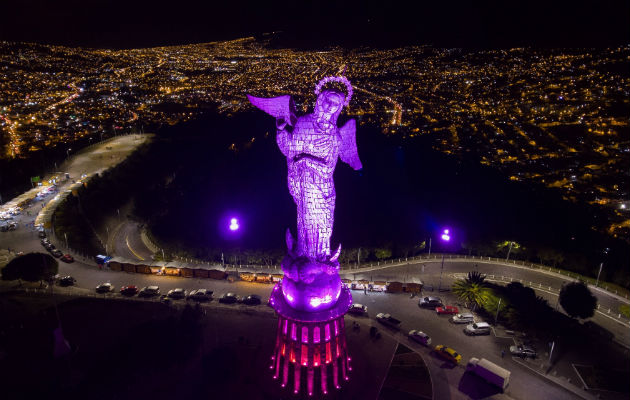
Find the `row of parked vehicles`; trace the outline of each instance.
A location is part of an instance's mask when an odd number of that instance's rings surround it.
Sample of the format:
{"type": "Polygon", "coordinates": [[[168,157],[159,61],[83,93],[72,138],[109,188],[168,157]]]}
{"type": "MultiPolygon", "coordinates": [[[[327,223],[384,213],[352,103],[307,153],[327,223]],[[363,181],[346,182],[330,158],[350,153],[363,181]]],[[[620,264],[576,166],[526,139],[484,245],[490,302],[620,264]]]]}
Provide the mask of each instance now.
{"type": "MultiPolygon", "coordinates": [[[[479,376],[491,384],[495,385],[503,390],[507,387],[511,373],[507,370],[485,359],[480,359],[472,357],[466,366],[466,370],[479,376]]],[[[433,347],[433,353],[438,357],[448,362],[456,365],[461,362],[462,356],[455,349],[440,344],[433,347]]],[[[408,334],[408,338],[428,347],[432,344],[430,336],[423,332],[418,330],[411,330],[408,334]]],[[[401,321],[393,317],[390,314],[380,313],[376,316],[377,321],[392,328],[397,329],[401,326],[401,321]]]]}
{"type": "MultiPolygon", "coordinates": [[[[201,302],[213,300],[213,291],[206,289],[196,289],[189,292],[182,288],[171,289],[167,294],[161,294],[160,290],[158,286],[148,286],[141,289],[134,285],[122,286],[119,291],[121,295],[130,297],[136,295],[147,298],[159,296],[163,302],[167,302],[174,300],[192,300],[201,302]]],[[[248,305],[258,305],[262,303],[261,296],[253,294],[245,297],[240,297],[234,293],[228,292],[218,298],[219,303],[229,304],[240,303],[248,305]]],[[[115,291],[115,287],[110,283],[102,283],[96,287],[96,293],[111,293],[115,291]]]]}
{"type": "Polygon", "coordinates": [[[431,296],[427,296],[420,299],[418,303],[419,307],[434,309],[438,315],[453,315],[450,319],[450,321],[456,324],[466,324],[466,326],[463,330],[464,333],[471,336],[478,335],[489,335],[491,332],[491,327],[487,322],[479,321],[475,322],[474,314],[468,313],[460,313],[458,308],[456,306],[444,305],[440,298],[431,296]]]}
{"type": "Polygon", "coordinates": [[[63,262],[70,263],[74,262],[74,258],[69,254],[65,254],[54,246],[45,235],[44,231],[40,231],[41,243],[44,248],[52,254],[55,258],[59,258],[63,262]]]}
{"type": "Polygon", "coordinates": [[[18,226],[17,222],[11,221],[7,223],[0,223],[0,232],[5,232],[9,231],[16,230],[18,226]]]}
{"type": "MultiPolygon", "coordinates": [[[[503,390],[508,386],[511,372],[485,359],[480,359],[472,357],[466,366],[466,370],[480,377],[503,390]]],[[[462,356],[454,349],[441,344],[433,347],[433,353],[439,358],[456,365],[461,362],[462,356]]],[[[425,333],[418,330],[411,330],[408,334],[409,339],[417,342],[427,347],[431,347],[431,337],[425,333]]],[[[401,321],[393,317],[390,314],[380,313],[376,316],[377,321],[385,325],[395,329],[400,329],[401,321]]],[[[473,315],[472,314],[457,314],[453,317],[454,323],[466,323],[474,321],[468,317],[473,315]]],[[[420,300],[424,303],[432,302],[437,305],[436,298],[425,298],[420,300]]]]}

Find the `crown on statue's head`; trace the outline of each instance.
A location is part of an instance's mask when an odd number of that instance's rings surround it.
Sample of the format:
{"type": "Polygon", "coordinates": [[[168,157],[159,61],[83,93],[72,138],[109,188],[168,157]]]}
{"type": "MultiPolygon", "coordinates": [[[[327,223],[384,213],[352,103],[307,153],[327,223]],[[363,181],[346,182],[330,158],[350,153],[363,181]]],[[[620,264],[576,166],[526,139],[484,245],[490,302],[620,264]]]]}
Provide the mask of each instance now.
{"type": "Polygon", "coordinates": [[[325,85],[331,82],[337,82],[341,83],[345,85],[347,90],[347,93],[345,97],[343,105],[348,106],[350,101],[353,94],[353,90],[350,81],[344,76],[328,76],[320,80],[315,89],[315,95],[318,96],[322,90],[325,85]]]}

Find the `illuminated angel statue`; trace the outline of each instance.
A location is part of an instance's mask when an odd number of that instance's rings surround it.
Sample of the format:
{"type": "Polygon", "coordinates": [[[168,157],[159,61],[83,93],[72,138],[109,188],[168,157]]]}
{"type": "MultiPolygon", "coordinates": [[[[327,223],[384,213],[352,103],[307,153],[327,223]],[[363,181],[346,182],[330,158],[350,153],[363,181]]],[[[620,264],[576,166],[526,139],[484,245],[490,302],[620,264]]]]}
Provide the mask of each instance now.
{"type": "Polygon", "coordinates": [[[288,169],[288,187],[297,207],[298,247],[287,230],[287,244],[291,253],[295,256],[304,256],[316,261],[335,261],[339,254],[340,248],[331,258],[330,241],[332,233],[335,202],[336,197],[333,176],[338,157],[357,171],[362,165],[357,152],[356,141],[356,122],[352,118],[342,127],[337,127],[337,119],[343,107],[348,105],[352,95],[352,88],[349,81],[344,77],[326,77],[319,82],[315,90],[317,97],[313,113],[296,117],[293,102],[290,95],[271,98],[259,98],[248,95],[248,99],[255,106],[276,118],[278,146],[287,159],[288,169]],[[345,84],[347,90],[346,94],[336,89],[323,87],[330,82],[339,82],[345,84]]]}

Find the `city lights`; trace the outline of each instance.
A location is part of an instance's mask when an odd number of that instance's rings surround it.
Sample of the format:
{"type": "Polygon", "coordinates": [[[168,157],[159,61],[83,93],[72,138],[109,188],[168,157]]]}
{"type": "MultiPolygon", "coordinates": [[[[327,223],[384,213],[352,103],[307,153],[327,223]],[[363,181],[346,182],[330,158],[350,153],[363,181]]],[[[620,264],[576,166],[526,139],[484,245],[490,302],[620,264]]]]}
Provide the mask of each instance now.
{"type": "MultiPolygon", "coordinates": [[[[630,48],[622,46],[598,50],[571,51],[519,48],[470,52],[424,46],[382,50],[343,51],[337,48],[317,52],[269,48],[252,37],[228,41],[128,50],[89,49],[42,45],[0,43],[0,64],[8,66],[0,71],[0,95],[7,105],[0,108],[0,129],[8,139],[6,147],[0,150],[0,157],[28,157],[29,153],[93,136],[99,138],[153,126],[189,121],[204,112],[207,104],[217,102],[219,113],[232,115],[252,109],[244,94],[255,88],[254,96],[275,97],[281,94],[300,95],[296,108],[305,111],[313,108],[313,87],[326,73],[348,64],[347,76],[354,86],[352,101],[345,112],[360,124],[380,126],[383,132],[408,138],[431,135],[437,138],[435,147],[443,153],[457,155],[468,149],[475,148],[481,164],[499,168],[511,181],[528,181],[560,189],[566,200],[587,202],[607,210],[610,234],[623,235],[628,229],[628,217],[613,206],[625,200],[617,182],[626,170],[622,161],[630,150],[622,138],[627,119],[610,109],[618,98],[628,98],[628,78],[617,73],[600,73],[603,67],[627,61],[630,48]],[[272,59],[278,62],[261,64],[260,59],[272,59]],[[169,112],[163,104],[179,105],[169,112]],[[125,96],[134,96],[135,102],[125,102],[125,96]],[[85,86],[87,76],[93,84],[85,86]],[[106,65],[97,60],[110,59],[106,65]]],[[[238,151],[240,145],[236,142],[231,150],[238,151]]],[[[343,84],[328,82],[341,88],[343,84]]]]}

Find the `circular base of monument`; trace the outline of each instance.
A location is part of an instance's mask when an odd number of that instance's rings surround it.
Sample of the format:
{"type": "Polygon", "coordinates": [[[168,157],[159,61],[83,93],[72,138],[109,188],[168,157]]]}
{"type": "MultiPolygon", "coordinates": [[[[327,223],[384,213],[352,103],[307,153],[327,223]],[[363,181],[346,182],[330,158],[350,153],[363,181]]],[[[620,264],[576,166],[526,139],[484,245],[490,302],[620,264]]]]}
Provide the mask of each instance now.
{"type": "Polygon", "coordinates": [[[270,304],[279,315],[294,320],[304,322],[319,322],[332,320],[344,315],[352,304],[352,297],[349,289],[344,285],[342,285],[339,297],[335,304],[331,307],[325,310],[318,311],[302,310],[294,308],[288,303],[284,296],[282,288],[282,282],[278,282],[273,289],[270,298],[270,304]]]}

